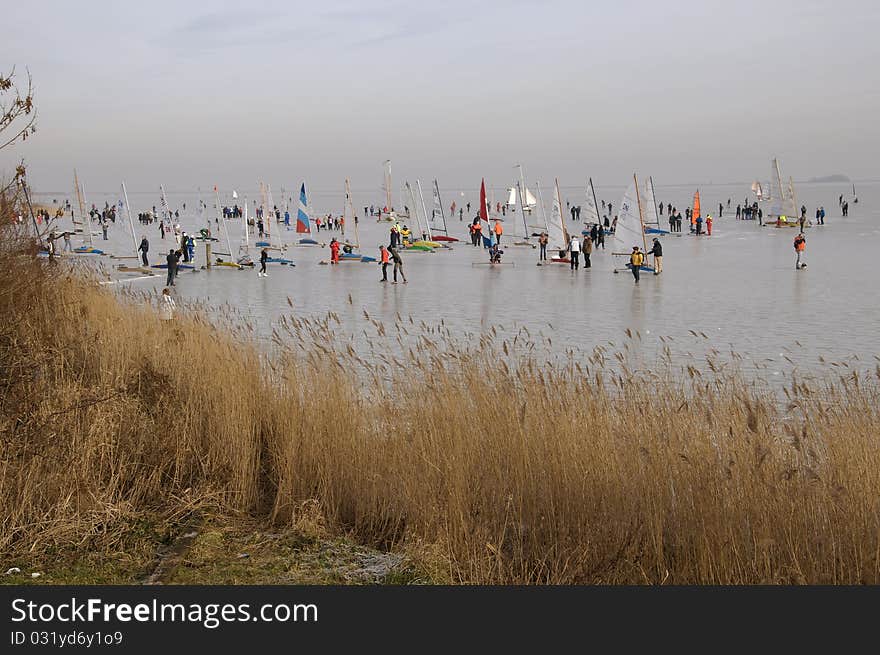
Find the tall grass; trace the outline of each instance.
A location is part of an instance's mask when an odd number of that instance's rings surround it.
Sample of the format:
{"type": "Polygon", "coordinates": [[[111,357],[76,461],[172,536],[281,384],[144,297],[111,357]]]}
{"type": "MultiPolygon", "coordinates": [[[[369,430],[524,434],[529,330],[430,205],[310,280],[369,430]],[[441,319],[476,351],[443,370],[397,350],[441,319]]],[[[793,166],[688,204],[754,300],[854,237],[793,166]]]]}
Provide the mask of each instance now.
{"type": "MultiPolygon", "coordinates": [[[[438,581],[470,583],[878,583],[880,577],[880,452],[877,379],[854,374],[811,382],[789,381],[782,398],[725,370],[659,375],[609,364],[602,353],[578,364],[550,366],[535,360],[528,343],[501,342],[488,333],[482,342],[464,350],[427,327],[409,323],[405,329],[419,333],[419,348],[384,352],[369,364],[343,340],[325,338],[333,323],[291,317],[279,324],[274,352],[266,356],[242,333],[232,334],[191,310],[166,323],[145,303],[119,296],[22,251],[22,243],[6,234],[0,249],[0,430],[0,504],[3,508],[0,552],[4,557],[61,546],[113,550],[126,519],[157,508],[172,516],[202,504],[230,514],[247,513],[287,524],[316,513],[327,530],[412,555],[438,581]]],[[[365,324],[378,333],[391,328],[365,316],[365,324]]]]}

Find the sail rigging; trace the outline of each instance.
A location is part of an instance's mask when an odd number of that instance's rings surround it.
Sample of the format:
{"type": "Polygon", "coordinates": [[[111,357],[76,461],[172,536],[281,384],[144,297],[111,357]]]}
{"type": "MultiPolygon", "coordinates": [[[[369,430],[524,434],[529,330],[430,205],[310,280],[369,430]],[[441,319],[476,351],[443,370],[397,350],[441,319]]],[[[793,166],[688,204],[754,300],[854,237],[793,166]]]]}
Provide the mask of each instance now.
{"type": "Polygon", "coordinates": [[[393,189],[391,167],[391,160],[387,160],[383,162],[384,174],[384,179],[383,186],[385,194],[385,203],[384,212],[391,215],[393,208],[393,189]]]}
{"type": "Polygon", "coordinates": [[[567,248],[569,239],[566,225],[561,196],[557,179],[554,186],[552,211],[550,219],[547,225],[549,241],[549,249],[554,250],[563,250],[567,248]]]}
{"type": "Polygon", "coordinates": [[[343,216],[344,222],[343,229],[345,224],[353,225],[354,227],[355,239],[354,248],[359,250],[359,235],[357,221],[355,220],[353,204],[349,179],[347,177],[344,184],[345,188],[345,201],[343,211],[343,216]]]}
{"type": "Polygon", "coordinates": [[[433,204],[431,222],[432,231],[439,231],[448,236],[448,229],[439,189],[438,182],[435,178],[433,181],[433,204]],[[438,214],[441,219],[443,227],[441,228],[437,226],[434,222],[438,214]]]}
{"type": "Polygon", "coordinates": [[[74,168],[74,177],[76,197],[81,219],[85,225],[85,230],[88,237],[89,246],[94,248],[93,233],[92,235],[91,216],[86,219],[84,188],[78,180],[77,171],[74,168]]]}
{"type": "Polygon", "coordinates": [[[525,182],[522,164],[518,164],[514,167],[517,168],[519,173],[519,180],[521,192],[520,195],[521,206],[523,211],[531,213],[538,203],[537,199],[528,188],[525,182]]]}
{"type": "MultiPolygon", "coordinates": [[[[632,182],[627,189],[620,203],[614,235],[614,241],[619,254],[629,253],[633,246],[640,245],[647,250],[637,177],[634,172],[632,182]]],[[[695,207],[699,207],[698,201],[695,207]]]]}
{"type": "Polygon", "coordinates": [[[136,236],[133,219],[131,208],[130,206],[126,188],[124,181],[121,184],[122,194],[130,228],[134,252],[134,257],[137,258],[139,251],[139,245],[136,236]]]}
{"type": "Polygon", "coordinates": [[[644,210],[643,215],[643,223],[647,226],[655,226],[659,227],[659,217],[658,210],[652,177],[648,176],[645,180],[645,188],[643,200],[643,206],[644,210]]]}
{"type": "Polygon", "coordinates": [[[592,179],[588,177],[588,181],[586,189],[586,210],[584,213],[584,222],[587,224],[601,224],[601,220],[592,179]]]}
{"type": "Polygon", "coordinates": [[[172,215],[169,204],[168,204],[165,190],[164,185],[160,184],[160,204],[166,218],[171,222],[172,215]]]}
{"type": "MultiPolygon", "coordinates": [[[[425,203],[421,185],[419,179],[417,179],[416,184],[419,194],[419,198],[422,214],[422,218],[424,223],[423,240],[427,241],[431,241],[431,232],[425,203]]],[[[416,208],[416,213],[418,217],[418,208],[416,208]]]]}

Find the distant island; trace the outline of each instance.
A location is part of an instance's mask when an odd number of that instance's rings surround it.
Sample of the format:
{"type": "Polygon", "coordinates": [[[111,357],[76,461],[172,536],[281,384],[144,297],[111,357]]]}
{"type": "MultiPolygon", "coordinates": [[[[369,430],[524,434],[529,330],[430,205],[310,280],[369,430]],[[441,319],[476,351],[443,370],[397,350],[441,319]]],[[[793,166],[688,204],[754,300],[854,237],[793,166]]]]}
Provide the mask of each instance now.
{"type": "Polygon", "coordinates": [[[840,174],[834,174],[826,176],[819,177],[815,177],[808,180],[808,183],[850,183],[851,181],[850,177],[846,175],[840,174]]]}

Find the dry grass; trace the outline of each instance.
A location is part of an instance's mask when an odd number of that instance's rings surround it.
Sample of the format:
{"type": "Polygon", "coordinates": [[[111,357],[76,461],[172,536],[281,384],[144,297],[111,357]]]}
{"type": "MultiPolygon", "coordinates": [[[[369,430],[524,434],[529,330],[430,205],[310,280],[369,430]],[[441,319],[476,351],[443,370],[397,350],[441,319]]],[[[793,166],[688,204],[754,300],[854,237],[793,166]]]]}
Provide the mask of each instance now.
{"type": "MultiPolygon", "coordinates": [[[[552,369],[533,360],[528,344],[507,342],[462,351],[424,327],[419,350],[367,364],[346,343],[323,340],[323,324],[293,318],[280,325],[277,343],[308,344],[304,351],[279,347],[269,359],[243,337],[219,329],[193,311],[169,324],[142,303],[124,299],[21,252],[21,242],[6,233],[0,255],[0,403],[0,500],[3,510],[0,556],[64,548],[111,552],[123,544],[132,520],[145,511],[161,511],[172,523],[197,508],[313,526],[314,530],[409,554],[438,583],[880,583],[880,462],[877,379],[852,375],[809,384],[792,380],[782,401],[728,372],[647,377],[607,363],[601,350],[583,365],[552,369]]],[[[366,324],[378,334],[387,328],[367,317],[366,324]]]]}

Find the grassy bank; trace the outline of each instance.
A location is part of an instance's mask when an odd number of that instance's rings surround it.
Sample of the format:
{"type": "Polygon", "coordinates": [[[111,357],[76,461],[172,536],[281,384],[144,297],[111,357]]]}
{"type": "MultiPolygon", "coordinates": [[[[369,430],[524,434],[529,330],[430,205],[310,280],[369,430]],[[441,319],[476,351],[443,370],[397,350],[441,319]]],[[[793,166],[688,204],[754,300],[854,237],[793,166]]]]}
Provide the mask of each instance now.
{"type": "MultiPolygon", "coordinates": [[[[324,334],[320,326],[298,318],[281,327],[272,356],[265,356],[241,333],[226,332],[191,310],[166,323],[146,304],[123,298],[21,251],[21,243],[6,234],[0,251],[0,433],[1,556],[4,562],[47,563],[59,552],[101,562],[132,556],[131,575],[194,514],[207,514],[221,527],[257,521],[275,534],[300,535],[405,554],[421,581],[479,583],[870,583],[880,582],[880,463],[877,378],[827,376],[823,383],[791,381],[781,399],[726,372],[661,376],[604,365],[602,358],[563,368],[547,368],[511,342],[453,351],[426,332],[423,351],[368,366],[340,341],[317,339],[304,350],[289,348],[285,329],[324,334]],[[494,354],[519,348],[522,354],[501,364],[494,354]],[[138,525],[149,515],[151,527],[139,536],[138,525]]],[[[292,581],[269,568],[261,581],[292,581]]],[[[215,572],[208,580],[243,580],[215,572]]]]}

